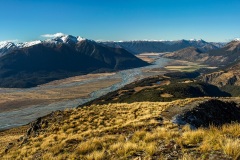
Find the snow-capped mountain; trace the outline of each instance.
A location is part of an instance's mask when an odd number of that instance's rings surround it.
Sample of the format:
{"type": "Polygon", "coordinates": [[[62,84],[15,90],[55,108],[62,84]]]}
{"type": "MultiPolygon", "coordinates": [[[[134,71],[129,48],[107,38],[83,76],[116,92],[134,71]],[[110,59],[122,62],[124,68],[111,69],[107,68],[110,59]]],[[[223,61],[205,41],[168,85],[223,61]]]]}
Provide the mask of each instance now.
{"type": "Polygon", "coordinates": [[[0,57],[0,87],[18,87],[22,88],[27,87],[31,87],[51,81],[78,75],[81,75],[90,73],[107,72],[146,66],[148,63],[138,58],[124,49],[120,48],[113,48],[103,45],[92,40],[88,40],[80,37],[76,37],[68,35],[63,35],[59,36],[55,36],[54,38],[42,41],[36,41],[19,44],[17,48],[0,57]]]}
{"type": "Polygon", "coordinates": [[[86,39],[79,36],[76,37],[71,35],[61,35],[63,36],[59,36],[52,39],[48,39],[43,42],[48,43],[52,43],[57,44],[62,43],[71,44],[75,44],[84,40],[86,39]]]}
{"type": "Polygon", "coordinates": [[[221,67],[230,65],[232,63],[240,60],[240,41],[234,40],[225,45],[224,47],[214,50],[210,50],[209,52],[205,53],[202,52],[202,51],[195,47],[188,47],[174,52],[168,53],[167,53],[162,57],[180,60],[184,60],[189,61],[198,62],[209,65],[216,66],[221,66],[221,67]]]}
{"type": "Polygon", "coordinates": [[[10,51],[16,49],[24,48],[33,46],[39,44],[44,43],[44,44],[48,43],[53,44],[59,44],[63,43],[71,45],[72,44],[76,44],[81,41],[86,40],[86,39],[79,36],[76,37],[71,35],[60,35],[51,39],[43,40],[45,41],[39,40],[32,41],[20,43],[16,43],[5,41],[0,42],[0,56],[2,56],[6,54],[10,51]]]}
{"type": "MultiPolygon", "coordinates": [[[[199,49],[203,52],[207,52],[216,49],[221,48],[227,43],[207,42],[201,39],[193,39],[187,40],[183,39],[181,40],[145,40],[123,41],[98,41],[98,43],[101,43],[110,47],[119,48],[123,48],[127,50],[132,53],[137,54],[147,52],[171,52],[188,47],[194,47],[199,49]]],[[[60,34],[61,33],[57,34],[53,34],[55,36],[49,35],[45,37],[50,38],[42,41],[41,40],[37,40],[28,42],[20,43],[7,42],[1,43],[0,48],[0,56],[5,54],[10,50],[20,48],[30,47],[39,44],[43,44],[52,46],[53,45],[57,45],[63,43],[70,45],[75,45],[80,42],[86,40],[86,39],[79,36],[66,35],[62,33],[60,34]]],[[[234,39],[237,40],[235,41],[240,40],[239,38],[234,39]]]]}
{"type": "Polygon", "coordinates": [[[240,41],[240,38],[235,38],[234,41],[240,41]]]}
{"type": "Polygon", "coordinates": [[[7,53],[7,52],[17,48],[17,47],[13,42],[3,41],[1,42],[0,43],[0,56],[2,56],[7,53]]]}
{"type": "Polygon", "coordinates": [[[35,40],[37,41],[33,41],[21,43],[17,43],[16,46],[19,48],[23,48],[32,46],[38,44],[42,43],[42,41],[40,40],[35,40]]]}

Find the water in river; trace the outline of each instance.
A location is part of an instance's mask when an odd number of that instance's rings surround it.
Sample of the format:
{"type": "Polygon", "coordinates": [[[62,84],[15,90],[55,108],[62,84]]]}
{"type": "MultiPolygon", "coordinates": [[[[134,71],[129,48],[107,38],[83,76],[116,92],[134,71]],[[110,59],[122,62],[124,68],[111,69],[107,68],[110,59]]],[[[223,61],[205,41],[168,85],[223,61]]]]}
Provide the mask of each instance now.
{"type": "MultiPolygon", "coordinates": [[[[89,101],[99,97],[109,92],[114,91],[138,79],[141,79],[146,77],[156,75],[160,72],[145,72],[152,69],[156,69],[164,67],[170,60],[163,58],[159,58],[153,63],[155,64],[145,67],[137,68],[126,70],[120,71],[115,74],[97,78],[99,79],[93,79],[85,80],[80,82],[76,82],[69,84],[64,85],[70,85],[74,86],[79,85],[83,85],[88,83],[91,81],[96,81],[100,79],[108,79],[120,78],[121,82],[115,84],[109,87],[105,88],[92,92],[88,98],[83,98],[58,102],[50,103],[51,104],[32,105],[31,107],[23,108],[16,110],[4,112],[0,113],[0,130],[14,127],[23,125],[28,123],[34,120],[39,117],[43,116],[57,110],[62,110],[66,108],[72,108],[89,101]]],[[[38,87],[27,89],[1,89],[0,92],[4,93],[9,92],[7,93],[16,92],[23,92],[31,90],[37,90],[40,88],[38,87]]],[[[53,86],[43,86],[51,88],[53,86]]],[[[57,87],[67,87],[63,85],[57,87]]]]}

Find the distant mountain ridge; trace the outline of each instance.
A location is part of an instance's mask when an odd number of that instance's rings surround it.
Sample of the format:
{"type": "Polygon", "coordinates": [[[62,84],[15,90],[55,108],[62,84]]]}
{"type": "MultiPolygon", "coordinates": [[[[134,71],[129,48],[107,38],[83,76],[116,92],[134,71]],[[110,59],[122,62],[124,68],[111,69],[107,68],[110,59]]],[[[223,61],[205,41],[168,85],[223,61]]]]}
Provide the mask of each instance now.
{"type": "MultiPolygon", "coordinates": [[[[194,39],[192,40],[186,40],[182,39],[184,40],[169,41],[161,40],[153,40],[148,41],[144,40],[128,41],[99,41],[97,42],[114,48],[122,48],[134,54],[144,53],[149,52],[171,52],[179,50],[185,48],[189,47],[193,47],[197,48],[203,52],[205,52],[223,47],[226,43],[216,42],[207,42],[201,39],[199,40],[194,39]]],[[[4,42],[0,42],[0,57],[13,49],[28,47],[41,43],[67,43],[65,44],[72,43],[76,43],[80,41],[85,39],[79,36],[75,37],[70,35],[64,35],[62,36],[56,37],[52,39],[48,39],[44,41],[38,40],[28,42],[18,43],[8,42],[2,41],[4,42]],[[8,47],[11,46],[13,47],[8,47]]]]}
{"type": "Polygon", "coordinates": [[[232,63],[240,59],[240,41],[238,40],[233,40],[224,46],[224,47],[213,50],[203,53],[200,49],[196,48],[189,47],[184,49],[169,53],[166,53],[163,57],[175,59],[180,60],[184,60],[198,62],[208,65],[215,66],[220,66],[218,67],[230,65],[232,63]]]}
{"type": "Polygon", "coordinates": [[[115,41],[100,42],[111,47],[114,47],[123,48],[135,54],[137,54],[149,52],[158,52],[156,53],[165,52],[171,52],[179,50],[185,48],[189,47],[193,47],[197,48],[203,52],[205,52],[223,47],[225,43],[209,42],[207,42],[201,39],[202,40],[186,40],[182,39],[184,40],[170,41],[129,41],[113,42],[115,41]]]}
{"type": "Polygon", "coordinates": [[[164,55],[163,56],[163,57],[168,58],[175,59],[179,59],[189,61],[197,61],[195,60],[201,61],[201,59],[204,59],[204,54],[201,53],[203,53],[200,49],[193,47],[188,47],[174,52],[168,53],[164,55]]]}
{"type": "Polygon", "coordinates": [[[20,88],[36,86],[50,81],[78,75],[96,72],[107,72],[120,70],[144,66],[148,64],[122,48],[112,48],[98,43],[94,41],[68,35],[57,37],[44,41],[38,41],[26,43],[9,51],[0,57],[0,87],[15,87],[20,88]]]}
{"type": "Polygon", "coordinates": [[[205,62],[205,64],[216,65],[214,64],[223,65],[228,65],[240,59],[240,41],[238,40],[233,40],[227,44],[222,48],[215,50],[209,51],[208,53],[209,57],[205,62]]]}
{"type": "Polygon", "coordinates": [[[212,73],[207,73],[209,74],[202,75],[202,80],[205,82],[221,87],[229,85],[234,86],[239,86],[240,88],[240,60],[238,60],[238,61],[230,65],[212,73]]]}

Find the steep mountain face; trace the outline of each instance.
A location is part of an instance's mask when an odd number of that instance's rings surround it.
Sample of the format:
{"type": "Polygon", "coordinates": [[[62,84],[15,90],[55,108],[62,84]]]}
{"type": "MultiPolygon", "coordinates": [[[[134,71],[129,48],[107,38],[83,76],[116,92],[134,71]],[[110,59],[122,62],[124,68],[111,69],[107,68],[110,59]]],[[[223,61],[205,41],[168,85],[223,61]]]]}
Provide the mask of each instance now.
{"type": "Polygon", "coordinates": [[[20,48],[13,50],[0,58],[0,87],[31,87],[51,81],[77,75],[86,74],[92,72],[98,72],[115,71],[119,70],[126,69],[148,65],[148,63],[144,62],[125,50],[120,48],[111,48],[87,39],[80,39],[79,37],[67,36],[63,36],[50,40],[44,41],[40,43],[33,43],[27,47],[20,48]]]}
{"type": "Polygon", "coordinates": [[[213,50],[208,52],[209,57],[208,58],[205,62],[205,64],[216,65],[228,65],[234,62],[235,62],[240,59],[240,42],[239,40],[235,40],[233,41],[232,41],[222,48],[221,49],[213,50]]]}
{"type": "Polygon", "coordinates": [[[239,123],[240,121],[240,109],[235,102],[226,102],[215,99],[214,99],[207,101],[200,104],[191,108],[192,109],[186,109],[181,113],[176,116],[175,116],[173,121],[180,125],[183,125],[188,124],[194,129],[201,127],[208,127],[211,125],[217,126],[221,126],[224,124],[235,122],[239,123]]]}
{"type": "Polygon", "coordinates": [[[240,94],[240,41],[238,40],[234,40],[226,45],[224,48],[214,51],[207,53],[209,54],[209,58],[204,62],[207,64],[214,64],[223,65],[220,70],[216,71],[212,73],[202,75],[201,77],[202,81],[221,87],[224,90],[230,93],[235,96],[239,96],[240,94]]]}
{"type": "Polygon", "coordinates": [[[225,67],[223,67],[219,70],[212,73],[205,74],[201,76],[201,80],[207,83],[208,83],[221,87],[221,89],[229,93],[231,93],[232,96],[240,96],[240,60],[238,60],[232,64],[225,67]]]}
{"type": "Polygon", "coordinates": [[[209,83],[216,85],[220,87],[226,86],[227,85],[240,86],[240,61],[237,62],[237,63],[226,68],[225,68],[222,70],[215,72],[203,75],[202,78],[203,81],[209,83]]]}
{"type": "Polygon", "coordinates": [[[200,61],[204,61],[204,58],[205,56],[201,50],[194,47],[187,47],[189,48],[185,48],[174,52],[168,53],[164,55],[163,56],[163,57],[168,58],[175,59],[179,59],[189,61],[196,61],[196,60],[200,61]]]}
{"type": "Polygon", "coordinates": [[[113,47],[123,48],[135,54],[137,54],[149,52],[158,52],[156,53],[163,52],[171,52],[175,51],[188,47],[193,47],[197,48],[203,52],[208,52],[206,51],[217,49],[223,46],[223,44],[221,43],[214,43],[208,42],[201,40],[181,40],[177,41],[137,41],[109,42],[101,42],[104,44],[113,47]]]}
{"type": "Polygon", "coordinates": [[[16,49],[17,47],[14,43],[10,42],[7,42],[3,41],[5,42],[0,42],[0,57],[6,54],[10,51],[16,49]]]}
{"type": "Polygon", "coordinates": [[[222,48],[212,50],[206,53],[204,53],[199,49],[191,47],[185,48],[181,50],[175,52],[169,53],[164,54],[163,57],[164,57],[181,60],[185,60],[189,61],[198,62],[208,65],[221,67],[223,66],[227,66],[239,60],[240,58],[240,42],[239,40],[235,40],[227,44],[222,48]]]}
{"type": "Polygon", "coordinates": [[[16,46],[19,48],[29,47],[35,45],[42,43],[42,41],[40,40],[35,40],[37,41],[33,41],[21,43],[17,43],[16,46]]]}

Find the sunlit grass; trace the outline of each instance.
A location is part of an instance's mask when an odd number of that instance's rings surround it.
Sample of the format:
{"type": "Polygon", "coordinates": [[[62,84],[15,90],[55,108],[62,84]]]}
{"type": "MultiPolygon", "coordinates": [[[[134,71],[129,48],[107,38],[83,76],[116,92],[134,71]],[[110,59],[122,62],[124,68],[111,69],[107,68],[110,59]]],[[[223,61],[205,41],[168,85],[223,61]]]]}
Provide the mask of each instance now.
{"type": "MultiPolygon", "coordinates": [[[[178,126],[170,121],[165,120],[161,123],[157,119],[164,110],[170,106],[175,105],[178,107],[182,107],[187,104],[192,102],[197,99],[186,99],[172,102],[146,102],[127,104],[123,103],[102,105],[97,105],[64,111],[63,119],[57,123],[49,124],[38,136],[30,138],[27,143],[20,146],[18,145],[7,153],[3,155],[5,159],[22,159],[33,158],[37,155],[44,159],[105,159],[133,159],[139,155],[147,159],[154,157],[160,159],[164,159],[160,150],[161,144],[166,145],[173,141],[179,145],[182,151],[187,150],[187,146],[193,146],[198,151],[204,154],[216,150],[220,151],[236,159],[239,158],[240,146],[240,123],[225,125],[220,128],[212,126],[208,129],[203,129],[191,130],[188,125],[179,130],[178,126]]],[[[192,159],[192,155],[184,153],[181,159],[192,159]]]]}

